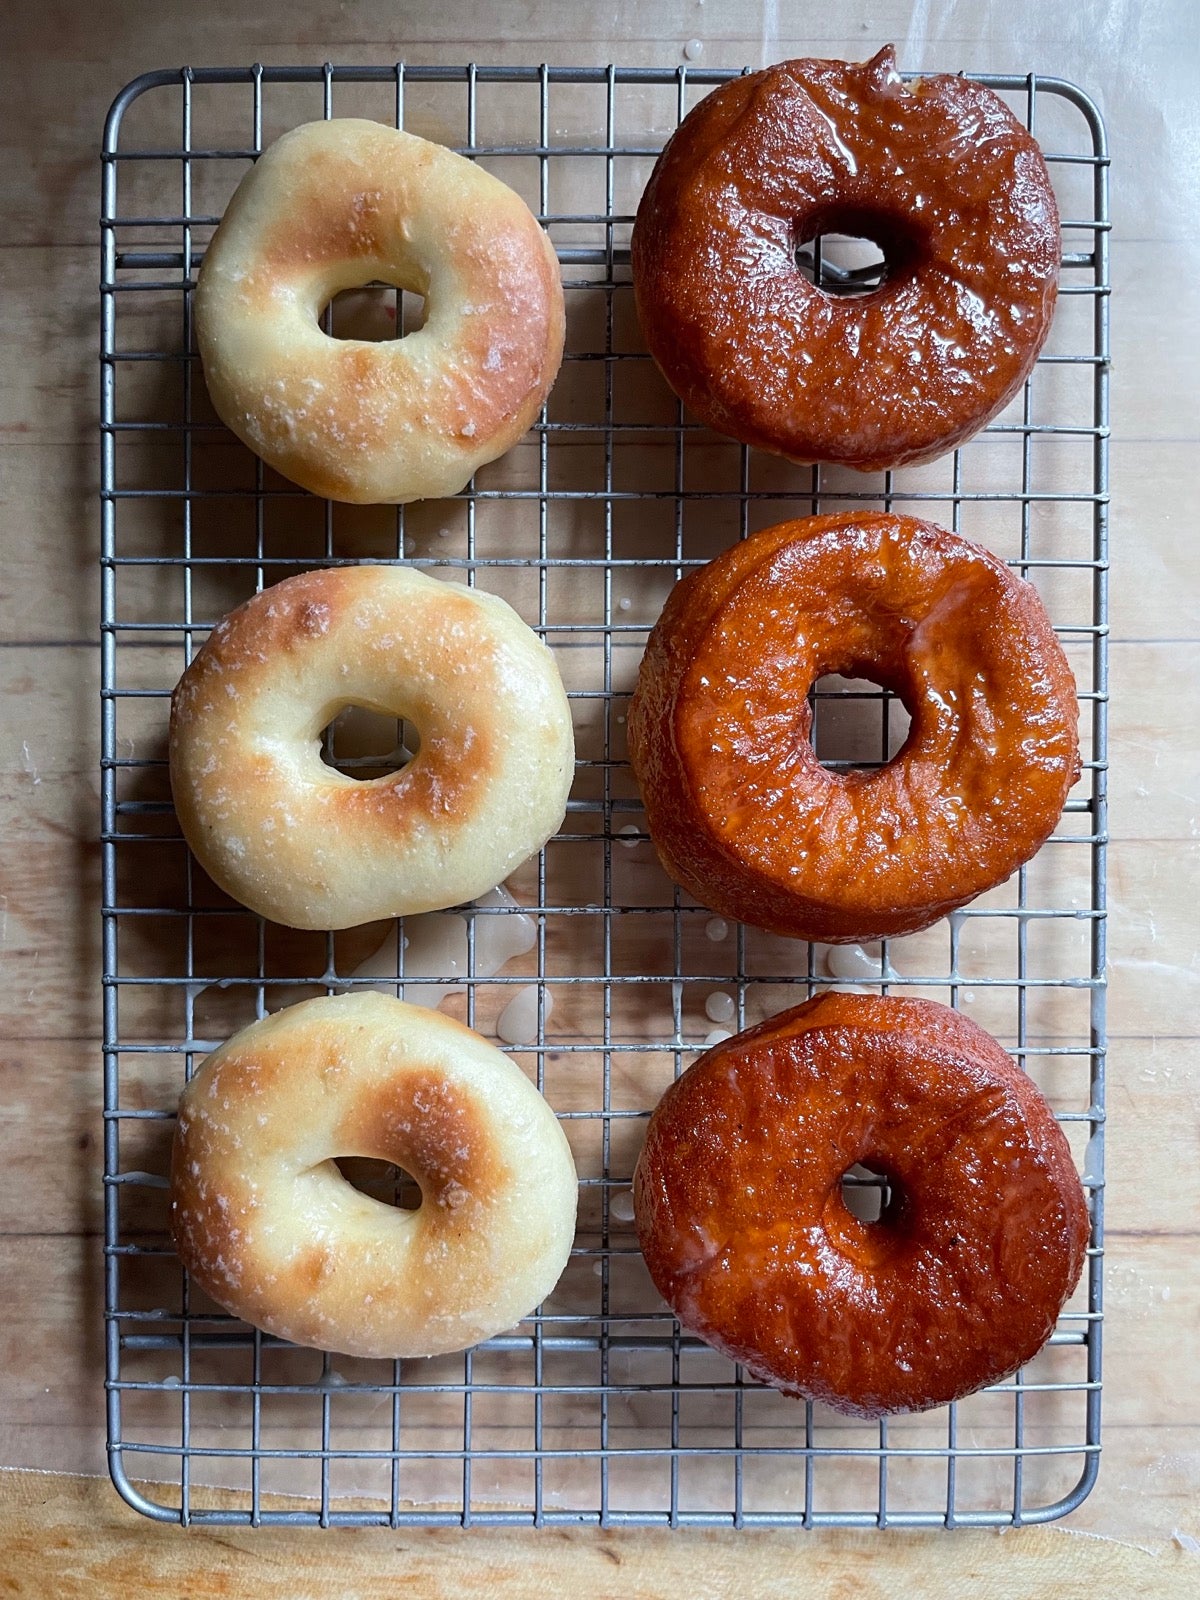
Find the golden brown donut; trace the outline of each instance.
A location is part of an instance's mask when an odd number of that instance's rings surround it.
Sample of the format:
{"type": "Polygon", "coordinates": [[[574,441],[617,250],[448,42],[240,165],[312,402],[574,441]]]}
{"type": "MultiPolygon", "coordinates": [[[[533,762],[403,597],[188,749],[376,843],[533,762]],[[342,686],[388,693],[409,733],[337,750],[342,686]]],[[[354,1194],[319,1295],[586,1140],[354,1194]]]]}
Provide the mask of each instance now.
{"type": "Polygon", "coordinates": [[[836,944],[920,930],[1008,877],[1051,834],[1078,771],[1077,705],[1072,675],[1037,592],[987,550],[932,524],[888,514],[858,512],[795,521],[755,533],[676,585],[648,642],[628,716],[629,749],[654,843],[666,871],[706,907],[778,934],[836,944]],[[868,678],[897,694],[912,715],[907,740],[895,758],[879,769],[835,772],[820,765],[810,740],[811,712],[805,697],[815,681],[830,672],[868,678]]]}
{"type": "Polygon", "coordinates": [[[542,846],[562,821],[575,766],[571,713],[552,653],[504,601],[480,590],[445,583],[407,567],[366,565],[302,573],[260,592],[217,625],[180,680],[172,698],[169,751],[171,785],[181,828],[202,866],[224,890],[258,913],[292,927],[334,929],[456,905],[492,888],[542,846]],[[419,736],[420,750],[399,772],[356,781],[322,762],[320,734],[342,709],[353,704],[408,720],[419,736]]]}
{"type": "Polygon", "coordinates": [[[376,993],[304,1001],[245,1028],[207,1058],[183,1093],[171,1159],[171,1223],[177,1249],[194,1282],[231,1313],[294,1343],[365,1357],[427,1356],[462,1349],[513,1326],[552,1290],[566,1264],[573,1237],[578,1182],[568,1143],[552,1111],[514,1062],[475,1033],[441,1014],[376,993]],[[352,1155],[392,1162],[412,1174],[423,1194],[418,1210],[406,1211],[364,1195],[343,1178],[334,1161],[352,1155]]]}
{"type": "Polygon", "coordinates": [[[518,195],[484,169],[439,145],[367,120],[338,119],[299,126],[273,144],[243,178],[206,252],[195,294],[196,333],[210,396],[221,420],[272,467],[318,495],[351,502],[398,502],[456,494],[479,467],[507,451],[531,426],[558,372],[564,337],[563,293],[556,255],[547,236],[518,195]],[[378,280],[425,296],[427,315],[420,330],[393,341],[334,340],[321,331],[318,318],[336,293],[378,280]]]}
{"type": "Polygon", "coordinates": [[[1043,1346],[1080,1275],[1089,1233],[1088,1205],[1065,1138],[1042,1096],[995,1040],[961,1015],[933,1001],[828,993],[713,1047],[668,1089],[652,1115],[633,1183],[638,1236],[652,1279],[682,1323],[766,1383],[858,1416],[921,1410],[953,1401],[1016,1370],[1043,1346]],[[844,1204],[840,1180],[857,1163],[887,1177],[891,1197],[878,1222],[861,1222],[844,1204]]]}
{"type": "Polygon", "coordinates": [[[741,441],[800,462],[833,461],[867,471],[925,460],[951,450],[990,420],[1021,387],[1049,331],[1061,252],[1058,212],[1047,169],[1037,144],[993,90],[960,77],[939,75],[901,83],[890,46],[868,63],[792,60],[721,85],[690,113],[666,146],[640,202],[632,238],[633,281],[643,337],[669,384],[702,422],[741,441]],[[861,297],[832,296],[807,281],[796,264],[797,248],[831,231],[874,240],[887,262],[882,286],[861,297]]]}

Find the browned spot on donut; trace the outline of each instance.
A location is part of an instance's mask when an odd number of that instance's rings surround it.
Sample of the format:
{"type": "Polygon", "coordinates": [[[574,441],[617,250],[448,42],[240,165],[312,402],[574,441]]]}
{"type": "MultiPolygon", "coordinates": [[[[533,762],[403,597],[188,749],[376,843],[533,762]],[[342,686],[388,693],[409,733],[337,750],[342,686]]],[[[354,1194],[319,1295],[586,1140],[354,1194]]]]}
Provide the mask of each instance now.
{"type": "MultiPolygon", "coordinates": [[[[449,816],[465,820],[486,793],[500,757],[494,731],[486,722],[448,719],[437,736],[423,730],[422,754],[388,784],[359,786],[341,791],[336,798],[342,814],[368,819],[402,837],[426,819],[437,824],[449,816]]],[[[455,674],[470,673],[475,680],[495,674],[497,668],[495,646],[482,631],[475,601],[449,587],[438,603],[444,642],[437,656],[437,669],[452,694],[455,674]]]]}
{"type": "Polygon", "coordinates": [[[384,151],[373,174],[354,183],[354,171],[340,153],[310,146],[305,155],[300,194],[295,196],[285,213],[265,235],[256,262],[262,275],[288,277],[297,267],[361,258],[386,258],[394,253],[395,237],[414,205],[415,183],[427,159],[419,148],[406,147],[404,165],[384,151]]]}
{"type": "Polygon", "coordinates": [[[472,1099],[431,1068],[399,1072],[387,1087],[359,1095],[338,1126],[335,1136],[339,1149],[394,1162],[412,1172],[421,1185],[426,1200],[455,1209],[464,1195],[484,1200],[504,1181],[504,1171],[488,1122],[472,1099]]]}
{"type": "Polygon", "coordinates": [[[429,738],[419,757],[390,780],[380,784],[364,783],[340,789],[331,798],[331,805],[342,820],[385,831],[400,841],[425,824],[440,828],[451,818],[463,826],[487,795],[496,763],[496,745],[490,730],[467,724],[451,727],[436,739],[429,738]]]}
{"type": "Polygon", "coordinates": [[[299,634],[311,637],[321,635],[328,631],[330,623],[329,605],[306,600],[297,611],[297,630],[299,634]]]}
{"type": "Polygon", "coordinates": [[[323,1245],[316,1245],[296,1258],[292,1268],[293,1275],[296,1286],[310,1292],[316,1291],[333,1268],[328,1248],[323,1245]]]}
{"type": "Polygon", "coordinates": [[[245,1248],[248,1221],[259,1206],[249,1186],[236,1181],[209,1181],[204,1174],[219,1157],[221,1139],[210,1134],[205,1118],[193,1110],[180,1116],[172,1149],[170,1230],[182,1262],[198,1283],[217,1300],[242,1287],[247,1258],[245,1248]]]}
{"type": "Polygon", "coordinates": [[[258,594],[230,613],[211,633],[174,693],[173,715],[179,710],[181,701],[211,686],[212,679],[249,670],[259,673],[270,669],[274,657],[305,647],[337,625],[346,606],[353,581],[351,573],[332,569],[302,573],[258,594]]]}
{"type": "Polygon", "coordinates": [[[440,829],[451,818],[463,826],[487,796],[497,762],[496,742],[490,730],[471,724],[449,726],[439,737],[428,737],[418,758],[389,779],[343,787],[330,795],[329,804],[337,826],[352,825],[385,832],[396,840],[406,839],[416,829],[428,824],[440,829]]]}
{"type": "Polygon", "coordinates": [[[527,218],[516,212],[508,224],[499,226],[485,247],[471,244],[469,253],[480,255],[475,270],[492,277],[494,301],[507,308],[508,316],[465,317],[458,337],[459,365],[446,392],[445,425],[466,446],[514,424],[514,418],[526,427],[532,422],[546,366],[558,367],[564,327],[554,308],[560,294],[557,262],[549,248],[531,249],[527,218]],[[547,330],[552,344],[548,352],[544,338],[529,338],[531,329],[547,330]]]}
{"type": "Polygon", "coordinates": [[[379,362],[374,352],[357,344],[348,342],[341,353],[342,381],[349,389],[379,388],[381,375],[379,362]]]}

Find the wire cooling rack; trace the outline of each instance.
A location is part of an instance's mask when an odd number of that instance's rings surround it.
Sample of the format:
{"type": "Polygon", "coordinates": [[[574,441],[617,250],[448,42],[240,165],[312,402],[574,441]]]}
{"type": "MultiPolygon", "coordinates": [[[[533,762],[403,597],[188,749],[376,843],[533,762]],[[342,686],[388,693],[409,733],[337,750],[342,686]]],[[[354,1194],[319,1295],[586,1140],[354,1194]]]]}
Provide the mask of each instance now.
{"type": "MultiPolygon", "coordinates": [[[[1023,394],[978,438],[939,464],[875,476],[789,466],[704,432],[686,418],[644,352],[633,315],[627,240],[637,198],[668,132],[725,71],[401,66],[151,72],[121,91],[104,129],[102,247],[103,938],[107,1405],[111,1474],[128,1502],[159,1520],[259,1523],[558,1523],[950,1525],[1048,1521],[1078,1505],[1094,1481],[1099,1447],[1102,1229],[1108,353],[1107,159],[1099,114],[1078,88],[1036,76],[987,78],[1042,140],[1065,216],[1062,290],[1051,340],[1023,394]],[[169,690],[215,620],[250,593],[303,567],[392,558],[505,594],[556,649],[575,715],[579,769],[564,831],[510,883],[513,897],[411,925],[394,950],[394,992],[441,1004],[487,1034],[501,1030],[564,1121],[582,1176],[579,1234],[563,1283],[518,1329],[461,1356],[397,1363],[351,1361],[292,1348],[232,1320],[186,1283],[166,1237],[166,1170],[177,1091],[214,1042],[281,1003],[378,979],[382,928],[326,936],[290,932],[256,920],[209,884],[178,837],[166,779],[165,730],[169,690]],[[676,578],[759,526],[840,505],[889,506],[938,519],[993,547],[1041,588],[1079,680],[1084,771],[1052,840],[1016,878],[925,934],[834,954],[726,925],[683,897],[657,869],[625,755],[623,714],[647,631],[676,578]],[[645,1116],[720,1023],[733,1030],[833,982],[931,996],[961,1007],[1001,1038],[1052,1099],[1091,1195],[1093,1234],[1087,1271],[1048,1348],[1022,1373],[946,1410],[867,1425],[779,1397],[681,1331],[652,1289],[636,1248],[628,1188],[645,1116]],[[452,500],[403,508],[331,506],[303,494],[236,445],[210,411],[194,347],[190,295],[206,242],[246,166],[289,125],[331,115],[372,115],[457,147],[518,188],[551,231],[568,287],[568,346],[561,377],[531,437],[452,500]],[[521,1028],[499,1015],[516,995],[527,1015],[521,1028]]],[[[904,710],[872,685],[822,681],[815,697],[817,751],[833,765],[871,765],[898,747],[904,710]]],[[[351,726],[332,729],[326,758],[350,771],[403,759],[396,732],[351,726]]],[[[829,239],[801,266],[833,293],[871,286],[875,267],[829,239]]],[[[407,331],[414,297],[367,292],[332,313],[407,331]]]]}

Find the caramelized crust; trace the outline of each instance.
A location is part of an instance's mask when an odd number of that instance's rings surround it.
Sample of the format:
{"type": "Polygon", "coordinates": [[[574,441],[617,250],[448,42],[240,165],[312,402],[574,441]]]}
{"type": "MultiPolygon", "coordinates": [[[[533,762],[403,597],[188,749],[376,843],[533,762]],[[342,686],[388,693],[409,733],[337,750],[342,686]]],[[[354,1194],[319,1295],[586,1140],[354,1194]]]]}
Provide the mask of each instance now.
{"type": "Polygon", "coordinates": [[[196,291],[196,330],[210,396],[220,417],[247,445],[277,470],[318,495],[352,502],[397,502],[456,494],[479,467],[507,451],[530,427],[558,372],[564,337],[563,294],[555,249],[519,196],[482,168],[439,145],[367,120],[337,119],[297,127],[273,144],[242,180],[205,255],[196,291]],[[417,293],[427,300],[424,326],[404,339],[378,343],[328,338],[318,324],[322,309],[340,291],[377,280],[417,293]]]}
{"type": "Polygon", "coordinates": [[[459,904],[495,886],[542,845],[561,823],[573,774],[571,713],[552,655],[510,607],[497,597],[436,580],[407,567],[364,566],[302,573],[254,596],[215,628],[173,692],[170,730],[170,778],[181,827],[202,866],[223,889],[257,912],[292,927],[332,929],[459,904]],[[409,720],[421,736],[418,755],[396,773],[358,782],[322,762],[319,736],[340,710],[354,704],[409,720]]]}
{"type": "Polygon", "coordinates": [[[628,717],[629,748],[655,846],[668,874],[712,910],[780,934],[830,943],[885,937],[923,928],[1008,877],[1051,833],[1078,772],[1077,706],[1072,675],[1037,592],[988,551],[930,523],[863,511],[786,523],[753,535],[677,585],[650,637],[628,717]],[[835,772],[820,765],[810,740],[809,688],[828,672],[867,677],[897,693],[912,716],[907,741],[881,769],[835,772]]]}
{"type": "Polygon", "coordinates": [[[992,90],[953,76],[932,76],[904,85],[889,47],[867,64],[795,59],[728,82],[692,110],[664,150],[639,205],[632,241],[634,287],[643,336],[669,384],[698,418],[722,433],[799,462],[834,461],[867,471],[925,460],[949,451],[983,426],[1017,392],[1050,330],[1061,250],[1058,212],[1045,162],[1034,140],[992,90]],[[871,238],[885,255],[886,277],[877,291],[855,298],[831,296],[804,279],[796,264],[796,248],[829,231],[871,238]]]}
{"type": "Polygon", "coordinates": [[[633,1185],[639,1241],[653,1281],[683,1324],[769,1384],[858,1416],[927,1409],[961,1397],[1016,1370],[1043,1346],[1081,1273],[1089,1232],[1086,1199],[1065,1138],[1041,1095],[993,1038],[937,1002],[828,993],[712,1048],[668,1089],[652,1116],[633,1185]],[[860,1222],[842,1200],[841,1178],[857,1162],[887,1176],[892,1197],[878,1222],[860,1222]]]}
{"type": "Polygon", "coordinates": [[[231,1313],[292,1342],[359,1356],[392,1357],[430,1355],[465,1348],[514,1325],[550,1292],[566,1264],[573,1235],[577,1187],[572,1156],[552,1111],[514,1063],[476,1034],[436,1012],[370,993],[303,1002],[248,1027],[208,1058],[182,1094],[172,1160],[171,1217],[177,1249],[194,1282],[231,1313]],[[362,1195],[342,1177],[334,1162],[349,1155],[376,1158],[404,1167],[422,1188],[422,1204],[413,1213],[362,1195]]]}

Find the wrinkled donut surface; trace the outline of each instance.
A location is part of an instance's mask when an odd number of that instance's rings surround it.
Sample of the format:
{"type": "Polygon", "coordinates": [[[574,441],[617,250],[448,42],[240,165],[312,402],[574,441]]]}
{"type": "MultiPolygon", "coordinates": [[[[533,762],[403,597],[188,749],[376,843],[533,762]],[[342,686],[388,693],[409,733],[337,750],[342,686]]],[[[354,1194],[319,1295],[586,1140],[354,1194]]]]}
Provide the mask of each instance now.
{"type": "Polygon", "coordinates": [[[986,424],[1021,387],[1050,329],[1061,253],[1059,215],[1047,168],[1036,142],[992,89],[957,76],[937,75],[902,83],[890,47],[866,64],[804,59],[784,62],[716,88],[690,112],[665,148],[640,202],[632,238],[633,280],[642,335],[669,384],[697,417],[719,432],[799,462],[836,462],[865,471],[924,461],[949,451],[986,424]],[[824,293],[798,270],[797,249],[828,232],[872,239],[886,259],[883,281],[874,292],[852,297],[824,293]]]}
{"type": "Polygon", "coordinates": [[[782,523],[737,544],[675,586],[648,642],[628,716],[629,749],[654,843],[666,871],[706,907],[778,934],[827,942],[847,942],[916,932],[1002,881],[1033,855],[1052,831],[1079,771],[1077,698],[1070,668],[1037,591],[989,551],[931,523],[883,513],[855,512],[782,523]],[[912,715],[907,738],[895,757],[880,767],[835,771],[821,764],[811,741],[810,689],[825,673],[867,678],[897,694],[912,715]]]}
{"type": "Polygon", "coordinates": [[[712,1048],[669,1088],[652,1115],[634,1186],[638,1236],[652,1279],[683,1324],[769,1384],[864,1418],[945,1404],[1017,1370],[1043,1346],[1082,1270],[1089,1233],[1088,1204],[1065,1137],[1041,1094],[996,1041],[962,1015],[933,1001],[829,992],[712,1048]],[[859,1220],[842,1199],[842,1175],[859,1163],[887,1179],[891,1197],[877,1222],[859,1220]]]}

